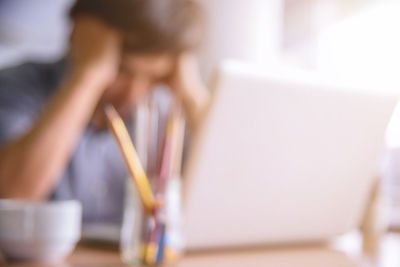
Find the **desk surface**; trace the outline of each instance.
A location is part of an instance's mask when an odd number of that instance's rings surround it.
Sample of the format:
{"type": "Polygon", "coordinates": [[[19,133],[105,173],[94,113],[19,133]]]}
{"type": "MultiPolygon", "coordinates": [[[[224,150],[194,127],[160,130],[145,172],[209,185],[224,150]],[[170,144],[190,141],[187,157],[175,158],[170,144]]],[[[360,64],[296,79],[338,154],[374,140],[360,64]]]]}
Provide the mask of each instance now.
{"type": "MultiPolygon", "coordinates": [[[[215,266],[222,267],[227,266],[232,267],[247,266],[256,267],[261,266],[288,267],[296,266],[299,267],[318,267],[322,266],[327,267],[335,267],[374,266],[385,267],[400,266],[400,234],[396,233],[392,233],[387,235],[379,242],[380,246],[372,253],[364,253],[361,248],[361,238],[355,233],[343,238],[331,244],[315,246],[300,246],[273,248],[261,248],[230,251],[188,253],[177,265],[177,267],[202,267],[206,266],[210,267],[215,266]]],[[[125,266],[121,261],[117,250],[103,247],[83,245],[79,245],[73,254],[63,264],[49,265],[47,266],[73,267],[77,266],[81,267],[88,266],[104,267],[109,266],[125,266]]],[[[24,267],[30,267],[43,266],[43,264],[21,263],[15,264],[6,264],[5,266],[24,267]]],[[[0,265],[4,266],[2,263],[0,258],[0,265]]]]}

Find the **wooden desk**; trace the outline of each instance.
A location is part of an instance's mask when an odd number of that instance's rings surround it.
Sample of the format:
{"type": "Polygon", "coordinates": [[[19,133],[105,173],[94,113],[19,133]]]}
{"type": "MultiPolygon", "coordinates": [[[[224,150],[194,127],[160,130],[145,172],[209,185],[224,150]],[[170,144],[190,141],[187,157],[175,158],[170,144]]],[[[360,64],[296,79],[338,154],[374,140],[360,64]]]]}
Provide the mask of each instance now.
{"type": "MultiPolygon", "coordinates": [[[[254,267],[268,266],[281,267],[290,267],[294,266],[299,267],[353,267],[357,266],[368,267],[374,266],[385,267],[400,266],[400,233],[390,233],[384,237],[375,253],[370,254],[362,253],[360,236],[355,233],[331,244],[316,246],[301,246],[270,248],[261,248],[241,250],[212,252],[192,253],[188,253],[177,265],[177,267],[211,267],[215,266],[222,267],[226,266],[233,267],[241,267],[245,266],[254,267]]],[[[65,263],[46,266],[73,267],[92,267],[125,266],[121,261],[119,257],[119,252],[115,249],[106,248],[83,245],[79,245],[71,257],[69,257],[65,263]]],[[[20,263],[7,264],[0,261],[0,266],[23,267],[28,267],[45,266],[44,264],[20,263]]]]}

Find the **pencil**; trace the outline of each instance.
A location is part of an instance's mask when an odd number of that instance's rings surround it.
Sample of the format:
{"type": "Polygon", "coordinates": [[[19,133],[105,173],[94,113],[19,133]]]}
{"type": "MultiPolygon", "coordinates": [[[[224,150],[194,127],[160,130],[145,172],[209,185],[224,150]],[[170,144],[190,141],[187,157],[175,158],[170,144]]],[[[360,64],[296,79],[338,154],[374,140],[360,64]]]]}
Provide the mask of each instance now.
{"type": "Polygon", "coordinates": [[[122,119],[118,113],[112,105],[107,105],[104,110],[106,115],[108,126],[115,138],[120,148],[129,171],[137,186],[139,193],[141,199],[143,203],[145,210],[149,213],[154,215],[156,207],[156,202],[151,187],[150,183],[141,164],[140,160],[138,156],[135,148],[130,137],[127,129],[122,119]]]}
{"type": "Polygon", "coordinates": [[[157,264],[161,264],[164,260],[165,249],[166,235],[166,224],[164,223],[162,223],[160,227],[161,228],[160,231],[159,237],[158,250],[157,254],[156,261],[157,264]]]}
{"type": "Polygon", "coordinates": [[[181,173],[182,162],[183,152],[185,133],[185,120],[182,113],[182,109],[180,104],[174,114],[176,120],[177,134],[176,140],[177,140],[174,158],[174,163],[172,173],[172,175],[180,175],[181,173]]]}
{"type": "Polygon", "coordinates": [[[161,228],[160,230],[161,225],[160,221],[156,216],[154,219],[154,224],[150,233],[149,239],[148,241],[146,253],[144,258],[144,262],[147,264],[155,264],[157,258],[159,245],[158,242],[161,228]]]}
{"type": "Polygon", "coordinates": [[[156,196],[161,198],[165,197],[165,192],[168,181],[174,175],[178,175],[180,171],[183,144],[184,132],[184,121],[178,109],[174,109],[168,121],[166,134],[165,139],[159,178],[159,183],[156,196]]]}
{"type": "Polygon", "coordinates": [[[175,127],[174,123],[172,119],[169,119],[167,126],[167,129],[164,142],[164,146],[160,170],[159,181],[158,186],[156,192],[157,197],[161,199],[165,197],[164,194],[166,189],[167,183],[167,181],[170,177],[171,166],[172,164],[175,144],[174,143],[174,135],[175,127]]]}

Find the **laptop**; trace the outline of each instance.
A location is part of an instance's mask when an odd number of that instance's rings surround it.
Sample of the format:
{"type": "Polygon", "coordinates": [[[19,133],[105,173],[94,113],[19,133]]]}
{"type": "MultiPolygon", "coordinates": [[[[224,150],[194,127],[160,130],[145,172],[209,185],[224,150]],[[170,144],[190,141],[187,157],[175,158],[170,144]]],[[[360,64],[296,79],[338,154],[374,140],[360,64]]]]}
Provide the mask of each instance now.
{"type": "Polygon", "coordinates": [[[381,92],[360,90],[338,86],[312,78],[288,77],[291,75],[276,75],[255,71],[240,63],[226,62],[218,71],[213,89],[213,99],[193,144],[184,173],[184,195],[185,233],[188,250],[195,250],[288,243],[325,241],[359,227],[372,189],[377,179],[377,161],[384,144],[385,130],[398,99],[392,95],[381,92]]]}

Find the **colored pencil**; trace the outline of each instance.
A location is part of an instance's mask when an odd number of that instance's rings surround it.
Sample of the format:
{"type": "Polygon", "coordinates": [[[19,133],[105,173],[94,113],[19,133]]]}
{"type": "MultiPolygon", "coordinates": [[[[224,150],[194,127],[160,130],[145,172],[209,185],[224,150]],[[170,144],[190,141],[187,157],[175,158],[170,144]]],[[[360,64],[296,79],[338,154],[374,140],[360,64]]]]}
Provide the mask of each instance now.
{"type": "Polygon", "coordinates": [[[137,186],[139,193],[141,199],[144,206],[145,211],[151,214],[155,214],[156,205],[156,201],[152,191],[150,183],[142,166],[141,163],[124,122],[115,109],[112,105],[107,105],[104,110],[106,115],[108,126],[115,138],[121,150],[127,166],[129,171],[137,186]]]}
{"type": "Polygon", "coordinates": [[[181,163],[183,140],[182,142],[183,136],[182,129],[185,125],[182,125],[182,120],[179,113],[174,109],[169,119],[167,124],[167,128],[164,143],[164,147],[163,151],[159,177],[159,182],[157,188],[156,194],[158,198],[165,198],[165,193],[168,182],[172,175],[177,174],[176,172],[180,170],[179,166],[181,163]]]}
{"type": "Polygon", "coordinates": [[[166,224],[164,223],[163,222],[160,226],[160,230],[158,247],[158,251],[156,261],[157,264],[161,264],[164,260],[165,249],[166,235],[166,224]]]}

